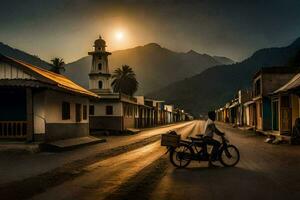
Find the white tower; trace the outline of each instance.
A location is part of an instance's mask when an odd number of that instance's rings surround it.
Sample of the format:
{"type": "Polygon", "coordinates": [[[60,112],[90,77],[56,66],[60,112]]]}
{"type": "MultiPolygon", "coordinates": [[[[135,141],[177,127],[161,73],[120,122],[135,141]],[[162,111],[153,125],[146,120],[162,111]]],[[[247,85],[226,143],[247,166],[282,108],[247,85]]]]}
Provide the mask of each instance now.
{"type": "Polygon", "coordinates": [[[94,45],[94,51],[87,54],[92,55],[92,64],[91,69],[89,75],[89,89],[97,94],[111,93],[112,92],[111,85],[110,81],[111,75],[109,72],[108,60],[108,56],[112,54],[110,52],[105,51],[106,46],[106,42],[99,35],[99,39],[95,40],[94,45]]]}

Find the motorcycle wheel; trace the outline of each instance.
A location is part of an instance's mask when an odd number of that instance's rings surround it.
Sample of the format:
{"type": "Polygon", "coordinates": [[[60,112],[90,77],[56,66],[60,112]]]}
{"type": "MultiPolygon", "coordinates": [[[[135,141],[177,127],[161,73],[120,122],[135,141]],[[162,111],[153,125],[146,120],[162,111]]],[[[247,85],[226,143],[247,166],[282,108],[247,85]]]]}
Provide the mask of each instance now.
{"type": "Polygon", "coordinates": [[[219,156],[221,164],[226,167],[232,167],[236,165],[239,162],[240,158],[239,150],[233,145],[228,145],[227,148],[223,148],[221,151],[219,156]]]}
{"type": "Polygon", "coordinates": [[[194,154],[193,148],[186,144],[181,144],[178,147],[173,149],[170,153],[170,160],[173,165],[178,168],[183,168],[187,167],[190,163],[194,154]]]}

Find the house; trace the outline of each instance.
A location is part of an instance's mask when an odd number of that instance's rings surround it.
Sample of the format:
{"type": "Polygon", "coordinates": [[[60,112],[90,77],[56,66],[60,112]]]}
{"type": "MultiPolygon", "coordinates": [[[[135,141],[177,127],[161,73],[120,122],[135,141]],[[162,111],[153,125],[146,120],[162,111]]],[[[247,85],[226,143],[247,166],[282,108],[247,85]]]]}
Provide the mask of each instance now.
{"type": "Polygon", "coordinates": [[[143,96],[136,96],[138,107],[138,117],[136,122],[137,124],[137,128],[140,128],[151,127],[155,125],[154,122],[154,110],[153,103],[149,103],[149,100],[145,99],[145,97],[143,96]]]}
{"type": "Polygon", "coordinates": [[[131,128],[136,128],[137,126],[136,122],[138,117],[139,117],[137,99],[133,97],[124,94],[118,93],[113,92],[111,86],[111,75],[109,69],[108,60],[108,56],[112,54],[106,51],[106,42],[100,37],[94,43],[94,51],[88,53],[92,56],[92,62],[91,69],[89,75],[89,90],[94,93],[95,93],[101,97],[99,99],[95,99],[91,101],[90,109],[90,130],[107,130],[121,132],[131,128]]]}
{"type": "Polygon", "coordinates": [[[176,107],[173,111],[173,121],[176,122],[184,121],[186,120],[186,116],[185,115],[184,110],[177,108],[176,107]]]}
{"type": "Polygon", "coordinates": [[[247,127],[251,127],[253,128],[255,127],[255,123],[254,122],[256,110],[255,108],[255,104],[253,100],[251,99],[243,103],[243,113],[244,111],[243,120],[243,126],[247,127]]]}
{"type": "Polygon", "coordinates": [[[164,101],[160,101],[154,100],[155,114],[155,124],[157,125],[161,125],[165,124],[165,116],[164,112],[165,114],[164,107],[164,101]]]}
{"type": "Polygon", "coordinates": [[[89,117],[90,119],[90,128],[92,131],[97,130],[122,131],[121,132],[131,128],[136,128],[136,121],[138,117],[138,106],[135,98],[131,98],[123,94],[117,93],[112,94],[100,96],[100,99],[90,101],[90,109],[89,107],[90,113],[89,117]]]}
{"type": "Polygon", "coordinates": [[[89,135],[89,113],[88,108],[90,99],[99,99],[98,95],[83,88],[62,75],[54,73],[49,71],[12,58],[0,55],[0,122],[0,139],[7,139],[33,141],[53,141],[63,139],[85,136],[89,135]]]}
{"type": "Polygon", "coordinates": [[[240,107],[239,100],[240,99],[237,98],[233,99],[230,103],[230,105],[228,109],[228,115],[229,123],[238,125],[239,113],[240,109],[238,108],[240,107]]]}
{"type": "Polygon", "coordinates": [[[153,108],[153,113],[151,113],[151,124],[153,124],[153,126],[162,125],[164,124],[164,101],[151,99],[149,98],[145,98],[145,105],[149,106],[153,108]]]}
{"type": "Polygon", "coordinates": [[[231,119],[230,119],[232,115],[230,112],[231,112],[230,106],[232,105],[232,101],[231,101],[227,103],[226,103],[224,107],[220,107],[220,108],[215,110],[216,116],[216,120],[221,122],[228,123],[233,120],[231,119]]]}
{"type": "Polygon", "coordinates": [[[277,132],[282,135],[290,135],[296,119],[299,118],[300,114],[299,106],[300,96],[300,73],[296,75],[291,79],[284,85],[278,89],[274,91],[271,95],[272,103],[272,131],[277,132]]]}
{"type": "Polygon", "coordinates": [[[173,112],[174,106],[172,105],[166,105],[168,104],[164,105],[165,115],[165,120],[166,124],[173,123],[173,112]]]}
{"type": "Polygon", "coordinates": [[[242,126],[250,126],[246,124],[249,123],[250,123],[250,117],[252,112],[250,101],[252,101],[252,91],[249,89],[241,89],[243,90],[239,90],[237,94],[238,102],[237,120],[237,124],[235,125],[242,126]]]}
{"type": "Polygon", "coordinates": [[[254,117],[255,115],[254,123],[257,130],[265,131],[266,130],[271,130],[273,125],[275,127],[279,125],[275,123],[272,124],[272,107],[277,107],[278,102],[276,101],[271,102],[270,94],[282,86],[286,83],[298,72],[299,72],[299,68],[291,67],[270,67],[266,68],[263,68],[254,75],[253,80],[252,86],[253,90],[253,97],[252,99],[254,103],[255,112],[254,117]]]}
{"type": "Polygon", "coordinates": [[[216,121],[225,122],[224,107],[222,107],[220,108],[216,110],[215,109],[216,117],[216,121]]]}

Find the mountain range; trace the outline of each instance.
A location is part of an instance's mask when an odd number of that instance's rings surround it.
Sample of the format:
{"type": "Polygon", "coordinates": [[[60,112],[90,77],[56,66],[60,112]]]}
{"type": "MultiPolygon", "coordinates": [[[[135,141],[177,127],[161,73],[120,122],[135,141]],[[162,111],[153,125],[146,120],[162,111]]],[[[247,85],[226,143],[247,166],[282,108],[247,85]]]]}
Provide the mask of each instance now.
{"type": "MultiPolygon", "coordinates": [[[[223,64],[230,64],[235,61],[225,57],[215,56],[211,56],[207,54],[200,54],[192,50],[185,53],[171,51],[171,50],[164,48],[154,42],[146,45],[128,49],[115,51],[109,57],[109,63],[111,74],[117,68],[126,64],[133,68],[133,69],[136,74],[139,85],[138,94],[142,95],[146,94],[175,82],[197,74],[210,67],[223,64]]],[[[88,75],[92,61],[92,56],[86,56],[74,62],[70,63],[65,66],[66,70],[66,75],[85,87],[88,87],[88,75]]]]}
{"type": "MultiPolygon", "coordinates": [[[[262,67],[279,66],[289,66],[292,61],[300,66],[300,37],[291,44],[285,47],[267,48],[256,51],[250,57],[239,63],[234,63],[229,58],[212,56],[205,54],[200,54],[192,50],[185,53],[173,52],[154,43],[125,50],[114,51],[110,59],[110,66],[113,66],[112,70],[124,64],[130,65],[135,71],[141,86],[141,93],[153,98],[166,100],[169,103],[174,104],[183,108],[187,111],[196,115],[218,107],[223,105],[235,95],[238,89],[249,88],[253,74],[262,67]]],[[[87,56],[66,65],[66,74],[75,81],[88,88],[88,74],[91,64],[91,57],[87,56]]],[[[0,43],[0,53],[48,69],[50,68],[50,64],[42,60],[38,57],[0,43]]]]}
{"type": "Polygon", "coordinates": [[[256,51],[253,55],[241,62],[228,65],[221,65],[209,68],[198,74],[184,80],[178,81],[156,91],[149,93],[148,96],[161,99],[166,99],[171,103],[183,107],[186,111],[197,115],[200,113],[205,113],[209,110],[213,110],[229,101],[236,93],[238,89],[249,88],[251,85],[252,78],[255,72],[259,70],[261,67],[282,66],[292,67],[297,64],[300,65],[300,61],[291,66],[290,65],[293,60],[299,61],[300,51],[300,38],[299,38],[287,47],[267,48],[256,51]]]}

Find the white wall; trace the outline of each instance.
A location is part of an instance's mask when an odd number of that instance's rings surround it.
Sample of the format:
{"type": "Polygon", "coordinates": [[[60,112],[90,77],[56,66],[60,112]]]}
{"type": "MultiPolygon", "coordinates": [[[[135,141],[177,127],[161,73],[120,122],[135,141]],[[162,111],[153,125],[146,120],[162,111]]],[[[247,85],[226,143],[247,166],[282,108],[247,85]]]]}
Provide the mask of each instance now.
{"type": "Polygon", "coordinates": [[[121,102],[91,102],[91,105],[94,105],[95,111],[93,116],[107,116],[106,113],[106,106],[113,106],[113,115],[107,115],[110,116],[124,116],[122,115],[123,111],[122,104],[121,102]]]}
{"type": "MultiPolygon", "coordinates": [[[[45,110],[46,122],[49,123],[88,123],[89,109],[89,99],[86,97],[78,96],[66,93],[49,90],[47,90],[45,100],[46,109],[45,110]],[[87,119],[85,120],[82,119],[80,122],[76,122],[75,108],[75,104],[77,104],[77,103],[82,105],[81,111],[83,111],[83,105],[87,105],[87,119]],[[64,101],[70,103],[70,119],[68,120],[62,120],[62,102],[64,101]]],[[[82,117],[80,118],[83,118],[83,114],[82,117]]]]}
{"type": "Polygon", "coordinates": [[[34,134],[45,134],[45,123],[89,123],[89,99],[86,97],[76,96],[71,94],[55,91],[49,90],[45,90],[45,91],[34,93],[33,97],[34,123],[34,134]],[[62,120],[62,102],[64,101],[70,103],[70,120],[62,120]],[[81,104],[82,119],[80,122],[76,122],[75,109],[75,104],[77,103],[81,104]],[[83,105],[87,105],[87,119],[83,121],[83,105]]]}
{"type": "Polygon", "coordinates": [[[45,111],[46,107],[45,102],[45,97],[46,93],[44,90],[43,92],[37,93],[33,95],[33,109],[34,129],[34,133],[37,134],[45,134],[45,111]]]}
{"type": "Polygon", "coordinates": [[[106,56],[102,55],[101,57],[103,58],[99,59],[99,55],[94,55],[91,68],[91,72],[96,72],[109,73],[109,71],[108,66],[106,60],[107,62],[107,60],[106,56]],[[101,63],[102,64],[102,68],[100,71],[98,68],[98,63],[101,63]]]}
{"type": "Polygon", "coordinates": [[[164,108],[166,111],[173,112],[173,107],[175,106],[171,105],[164,105],[164,108]]]}
{"type": "Polygon", "coordinates": [[[0,79],[28,79],[35,80],[35,78],[30,75],[26,73],[22,70],[7,63],[0,61],[0,79]]]}
{"type": "Polygon", "coordinates": [[[137,98],[137,103],[141,105],[144,105],[145,104],[144,100],[144,96],[135,96],[136,100],[137,98]]]}
{"type": "Polygon", "coordinates": [[[109,77],[105,76],[100,76],[96,77],[93,77],[93,79],[89,79],[89,85],[90,89],[98,89],[98,82],[101,80],[103,84],[102,87],[102,89],[111,89],[111,81],[109,77]]]}

